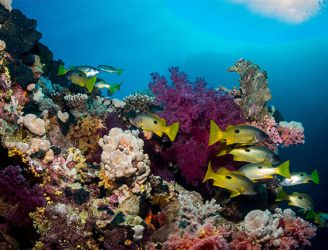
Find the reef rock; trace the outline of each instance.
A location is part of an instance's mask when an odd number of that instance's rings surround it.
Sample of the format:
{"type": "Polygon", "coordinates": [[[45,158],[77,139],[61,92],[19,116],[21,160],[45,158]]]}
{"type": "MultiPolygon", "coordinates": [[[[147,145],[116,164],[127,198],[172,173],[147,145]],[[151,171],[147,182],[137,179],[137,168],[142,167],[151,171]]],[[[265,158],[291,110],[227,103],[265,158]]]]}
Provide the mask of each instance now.
{"type": "Polygon", "coordinates": [[[265,71],[260,71],[259,66],[247,60],[241,59],[228,69],[229,72],[237,72],[240,76],[240,85],[241,95],[239,103],[242,109],[245,116],[246,117],[251,120],[261,120],[267,114],[266,105],[271,98],[272,97],[268,86],[268,80],[267,75],[265,71]]]}

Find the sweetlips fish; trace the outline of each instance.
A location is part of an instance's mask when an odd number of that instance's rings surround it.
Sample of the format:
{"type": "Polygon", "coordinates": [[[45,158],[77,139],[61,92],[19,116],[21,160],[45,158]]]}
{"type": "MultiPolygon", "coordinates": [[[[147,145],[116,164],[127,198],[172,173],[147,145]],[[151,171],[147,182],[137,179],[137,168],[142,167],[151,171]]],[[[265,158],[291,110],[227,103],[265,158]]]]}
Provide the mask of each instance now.
{"type": "Polygon", "coordinates": [[[288,178],[290,177],[290,173],[289,169],[290,161],[286,161],[279,166],[273,167],[271,163],[267,162],[261,163],[251,163],[244,166],[240,169],[238,170],[243,173],[244,173],[246,177],[247,177],[253,181],[264,179],[268,179],[273,178],[273,175],[280,175],[285,177],[288,178]]]}
{"type": "Polygon", "coordinates": [[[280,160],[279,156],[277,155],[272,151],[264,147],[258,146],[251,146],[247,147],[233,148],[231,149],[227,148],[220,151],[217,155],[218,156],[229,154],[233,155],[233,160],[236,161],[240,161],[252,163],[259,163],[268,162],[272,164],[277,164],[281,161],[280,160]]]}
{"type": "Polygon", "coordinates": [[[277,196],[276,201],[281,201],[285,200],[288,201],[288,205],[295,206],[300,208],[306,212],[306,211],[311,210],[313,209],[312,200],[310,196],[304,193],[293,192],[292,194],[288,194],[282,189],[280,189],[277,196]]]}
{"type": "Polygon", "coordinates": [[[161,137],[162,137],[164,133],[167,135],[172,142],[175,140],[177,133],[179,129],[179,122],[173,123],[172,125],[168,126],[166,124],[166,120],[154,114],[150,113],[139,113],[136,117],[132,118],[130,118],[130,122],[137,127],[138,127],[148,132],[152,132],[161,137]]]}
{"type": "Polygon", "coordinates": [[[71,82],[81,87],[85,87],[90,94],[92,92],[96,82],[97,77],[93,77],[89,78],[87,76],[83,71],[77,70],[69,70],[65,75],[71,82]]]}
{"type": "Polygon", "coordinates": [[[114,73],[115,73],[120,76],[122,74],[123,70],[124,69],[119,69],[111,66],[105,65],[100,65],[96,67],[98,68],[97,69],[103,72],[114,73]]]}
{"type": "Polygon", "coordinates": [[[224,140],[227,145],[235,144],[246,145],[251,145],[265,140],[269,137],[265,132],[255,127],[247,125],[231,125],[226,128],[223,132],[216,123],[212,119],[210,122],[210,132],[209,141],[208,145],[212,145],[219,141],[224,140]]]}
{"type": "Polygon", "coordinates": [[[97,68],[90,66],[83,65],[81,66],[72,66],[67,69],[64,68],[64,65],[61,64],[59,67],[57,76],[64,75],[68,72],[72,70],[79,70],[83,72],[88,76],[86,77],[92,77],[100,73],[100,72],[97,68]]]}
{"type": "Polygon", "coordinates": [[[229,190],[231,193],[230,197],[234,197],[242,194],[245,195],[253,195],[257,194],[254,189],[254,185],[253,182],[242,173],[238,171],[231,171],[225,168],[219,168],[217,172],[214,171],[211,165],[211,162],[209,162],[207,171],[204,178],[203,183],[210,179],[214,180],[213,185],[219,187],[229,190]]]}
{"type": "Polygon", "coordinates": [[[110,89],[111,85],[107,83],[104,79],[97,77],[97,81],[96,82],[95,87],[102,89],[105,88],[110,89]]]}
{"type": "Polygon", "coordinates": [[[306,215],[306,219],[314,219],[314,222],[320,227],[328,227],[328,213],[319,212],[317,213],[312,210],[309,210],[306,215]]]}
{"type": "Polygon", "coordinates": [[[291,173],[291,177],[289,178],[284,179],[281,183],[282,186],[289,186],[301,184],[308,183],[312,180],[315,184],[319,184],[319,175],[316,169],[311,173],[311,175],[309,175],[305,172],[299,172],[291,173]]]}

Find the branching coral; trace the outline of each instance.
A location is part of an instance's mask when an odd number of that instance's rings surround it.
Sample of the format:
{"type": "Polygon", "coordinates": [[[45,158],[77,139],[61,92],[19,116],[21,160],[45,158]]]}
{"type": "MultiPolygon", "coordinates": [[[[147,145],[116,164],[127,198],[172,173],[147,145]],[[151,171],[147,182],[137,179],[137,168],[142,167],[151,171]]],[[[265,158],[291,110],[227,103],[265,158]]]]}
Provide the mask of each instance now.
{"type": "Polygon", "coordinates": [[[134,133],[128,130],[124,131],[118,128],[114,128],[110,130],[108,134],[98,141],[103,150],[101,157],[101,167],[105,173],[105,177],[114,182],[120,179],[124,179],[127,184],[131,186],[133,192],[140,192],[141,186],[147,179],[147,178],[150,173],[149,160],[148,155],[143,153],[143,148],[144,144],[142,140],[137,137],[137,133],[134,133]]]}
{"type": "Polygon", "coordinates": [[[155,103],[154,105],[154,100],[155,98],[146,94],[140,93],[133,93],[135,94],[131,94],[122,100],[126,103],[125,104],[123,108],[123,112],[126,114],[144,112],[152,112],[156,107],[155,103]]]}
{"type": "Polygon", "coordinates": [[[177,68],[170,68],[171,78],[173,85],[169,85],[164,77],[156,73],[152,73],[152,80],[150,87],[155,96],[155,103],[163,107],[163,110],[158,114],[165,119],[169,125],[175,122],[180,122],[180,133],[173,144],[173,150],[172,154],[175,154],[178,167],[188,182],[197,185],[201,182],[212,150],[207,146],[208,142],[209,128],[210,120],[214,120],[223,129],[232,124],[239,124],[244,122],[240,108],[234,101],[233,97],[226,92],[211,90],[206,88],[206,82],[199,77],[194,83],[190,82],[186,74],[182,72],[177,68]]]}

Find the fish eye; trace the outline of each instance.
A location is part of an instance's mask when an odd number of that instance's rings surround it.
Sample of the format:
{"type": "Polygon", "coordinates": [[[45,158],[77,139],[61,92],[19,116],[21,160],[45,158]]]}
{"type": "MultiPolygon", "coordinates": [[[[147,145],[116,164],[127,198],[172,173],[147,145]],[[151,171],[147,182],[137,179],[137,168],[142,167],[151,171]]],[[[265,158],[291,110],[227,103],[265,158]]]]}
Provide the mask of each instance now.
{"type": "Polygon", "coordinates": [[[246,152],[250,152],[251,150],[247,148],[245,150],[246,152]]]}
{"type": "Polygon", "coordinates": [[[300,174],[301,177],[305,175],[301,174],[300,174]]]}
{"type": "Polygon", "coordinates": [[[236,129],[238,130],[235,130],[235,133],[240,133],[240,130],[236,129]]]}
{"type": "Polygon", "coordinates": [[[232,177],[230,176],[226,176],[227,179],[232,179],[232,177]]]}
{"type": "Polygon", "coordinates": [[[155,124],[159,123],[155,120],[153,121],[154,123],[155,124]]]}
{"type": "Polygon", "coordinates": [[[303,199],[301,196],[298,196],[298,197],[300,200],[303,199]]]}
{"type": "Polygon", "coordinates": [[[262,169],[262,166],[258,166],[258,169],[262,169]]]}
{"type": "Polygon", "coordinates": [[[80,73],[77,75],[80,77],[82,77],[82,74],[80,73]]]}

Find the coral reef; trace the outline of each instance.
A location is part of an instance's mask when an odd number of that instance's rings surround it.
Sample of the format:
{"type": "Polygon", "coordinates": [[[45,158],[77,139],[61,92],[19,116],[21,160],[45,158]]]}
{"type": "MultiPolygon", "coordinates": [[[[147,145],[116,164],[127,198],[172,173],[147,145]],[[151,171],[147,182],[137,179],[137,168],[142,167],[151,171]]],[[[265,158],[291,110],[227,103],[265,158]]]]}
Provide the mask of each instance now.
{"type": "Polygon", "coordinates": [[[41,33],[36,30],[36,21],[27,18],[19,10],[11,9],[11,1],[0,1],[0,203],[0,249],[7,249],[173,249],[295,249],[308,247],[316,232],[316,228],[289,210],[276,209],[275,197],[280,184],[278,178],[255,183],[260,195],[228,198],[225,191],[202,182],[209,160],[217,166],[238,169],[243,163],[238,164],[228,157],[214,157],[222,143],[209,147],[208,142],[210,120],[215,121],[222,130],[232,125],[247,123],[261,129],[270,136],[262,145],[271,149],[304,143],[304,129],[300,123],[285,121],[277,110],[266,106],[271,97],[266,75],[257,65],[245,60],[238,61],[230,70],[240,73],[240,87],[229,91],[222,87],[217,90],[207,88],[205,80],[198,78],[193,82],[176,67],[169,69],[172,84],[156,72],[151,75],[150,92],[133,93],[122,100],[101,96],[98,90],[88,93],[64,77],[57,76],[59,65],[64,62],[54,60],[52,52],[40,42],[41,33]],[[176,138],[172,143],[167,137],[159,137],[148,132],[139,133],[128,118],[140,112],[156,113],[169,124],[180,122],[180,128],[176,138]]]}

